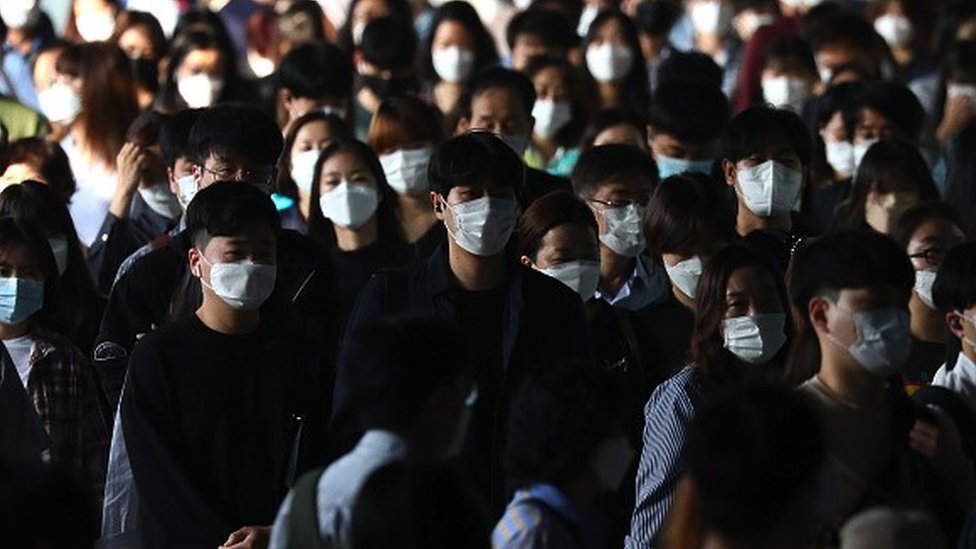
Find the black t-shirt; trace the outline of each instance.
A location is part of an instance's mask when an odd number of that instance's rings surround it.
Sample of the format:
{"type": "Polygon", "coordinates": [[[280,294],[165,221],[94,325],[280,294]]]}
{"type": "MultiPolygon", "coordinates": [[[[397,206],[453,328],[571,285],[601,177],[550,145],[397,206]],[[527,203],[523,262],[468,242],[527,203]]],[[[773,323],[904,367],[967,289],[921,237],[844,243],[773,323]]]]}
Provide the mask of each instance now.
{"type": "Polygon", "coordinates": [[[407,245],[400,243],[386,243],[381,241],[354,251],[343,251],[334,246],[329,252],[335,269],[340,307],[340,313],[338,326],[343,329],[361,290],[372,275],[382,270],[401,267],[409,263],[411,256],[411,250],[407,245]]]}
{"type": "Polygon", "coordinates": [[[911,352],[901,370],[904,381],[907,386],[919,387],[930,384],[936,371],[946,361],[946,344],[924,341],[913,336],[911,352]]]}

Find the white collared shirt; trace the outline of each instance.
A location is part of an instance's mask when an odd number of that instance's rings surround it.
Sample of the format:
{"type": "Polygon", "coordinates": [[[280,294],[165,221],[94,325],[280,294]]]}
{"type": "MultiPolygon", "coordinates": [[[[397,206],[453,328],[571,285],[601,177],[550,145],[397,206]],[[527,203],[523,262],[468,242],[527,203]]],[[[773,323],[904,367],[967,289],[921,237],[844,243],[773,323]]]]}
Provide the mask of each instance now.
{"type": "Polygon", "coordinates": [[[961,351],[953,368],[949,370],[945,364],[940,367],[933,378],[932,385],[950,389],[962,398],[974,413],[976,413],[976,364],[961,351]]]}

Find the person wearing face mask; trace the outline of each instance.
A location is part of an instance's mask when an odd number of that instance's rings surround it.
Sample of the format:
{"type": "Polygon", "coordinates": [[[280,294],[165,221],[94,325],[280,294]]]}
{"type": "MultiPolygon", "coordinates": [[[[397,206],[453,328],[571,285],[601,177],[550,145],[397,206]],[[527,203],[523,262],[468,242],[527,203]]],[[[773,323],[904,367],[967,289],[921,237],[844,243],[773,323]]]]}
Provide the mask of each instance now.
{"type": "Polygon", "coordinates": [[[443,321],[428,319],[385,320],[364,327],[349,340],[359,361],[350,383],[355,407],[362,418],[365,432],[356,446],[325,469],[311,472],[298,482],[282,504],[274,524],[269,548],[306,547],[302,540],[317,540],[330,546],[341,546],[349,542],[354,504],[361,487],[374,471],[393,462],[428,463],[458,451],[466,436],[470,409],[478,400],[478,388],[473,379],[462,338],[456,326],[443,321]],[[316,513],[318,526],[302,519],[306,513],[316,513]]]}
{"type": "Polygon", "coordinates": [[[353,60],[358,74],[357,89],[354,95],[355,136],[358,140],[367,138],[369,124],[373,115],[381,102],[388,98],[400,95],[415,95],[419,90],[419,83],[414,73],[413,64],[418,41],[411,25],[393,18],[385,17],[371,21],[364,32],[362,44],[354,51],[353,60]]]}
{"type": "Polygon", "coordinates": [[[694,49],[711,57],[723,70],[722,90],[729,98],[734,94],[744,51],[743,43],[736,35],[732,26],[734,13],[733,3],[728,0],[689,0],[685,6],[694,30],[694,49]]]}
{"type": "Polygon", "coordinates": [[[938,516],[944,528],[971,506],[976,487],[971,467],[965,462],[954,426],[932,410],[913,404],[904,393],[897,374],[911,351],[908,300],[916,279],[905,252],[885,236],[862,232],[838,232],[814,241],[800,249],[794,259],[790,280],[791,301],[800,314],[801,339],[811,343],[797,353],[790,376],[797,380],[812,374],[797,390],[812,403],[824,429],[828,459],[819,473],[815,512],[809,516],[810,527],[834,533],[854,513],[876,504],[917,506],[938,516]]]}
{"type": "Polygon", "coordinates": [[[686,172],[711,174],[719,148],[719,139],[729,118],[729,102],[719,90],[680,80],[662,81],[653,95],[648,114],[647,131],[647,144],[657,165],[661,179],[686,172]]]}
{"type": "Polygon", "coordinates": [[[782,278],[774,266],[750,248],[734,245],[715,252],[704,267],[699,284],[690,357],[692,361],[678,373],[658,386],[647,401],[642,451],[636,478],[636,500],[629,534],[624,541],[624,548],[631,549],[654,546],[661,536],[665,521],[674,502],[678,481],[688,466],[684,450],[689,432],[700,408],[725,390],[774,382],[780,378],[792,337],[789,303],[782,278]]]}
{"type": "Polygon", "coordinates": [[[119,6],[115,0],[73,0],[71,13],[65,33],[70,38],[82,42],[95,42],[109,40],[114,32],[119,6]]]}
{"type": "Polygon", "coordinates": [[[4,259],[0,271],[0,339],[16,369],[19,379],[34,405],[41,424],[49,437],[44,453],[47,461],[62,467],[83,483],[96,503],[101,501],[109,433],[108,420],[100,404],[95,372],[80,350],[54,328],[57,324],[61,283],[51,249],[39,229],[10,218],[2,218],[0,222],[0,256],[4,259]]]}
{"type": "Polygon", "coordinates": [[[599,96],[598,108],[612,108],[622,110],[636,116],[644,116],[649,102],[648,79],[637,31],[632,21],[619,11],[606,11],[599,14],[594,21],[581,46],[584,58],[582,65],[586,77],[594,81],[599,96]]]}
{"type": "Polygon", "coordinates": [[[853,134],[855,170],[859,166],[866,153],[876,141],[883,139],[897,139],[921,148],[923,141],[922,132],[926,117],[925,111],[915,95],[904,85],[888,82],[871,82],[862,88],[855,100],[855,112],[853,134]]]}
{"type": "Polygon", "coordinates": [[[972,273],[976,271],[976,250],[973,243],[963,243],[950,250],[946,255],[932,290],[933,298],[938,309],[945,314],[945,321],[950,332],[950,347],[954,353],[959,353],[954,361],[950,359],[938,369],[933,380],[933,385],[950,389],[962,399],[972,413],[976,414],[976,341],[976,300],[972,296],[972,273]]]}
{"type": "Polygon", "coordinates": [[[901,369],[902,378],[909,394],[921,387],[930,384],[936,371],[945,360],[950,333],[945,321],[945,315],[936,307],[933,296],[933,285],[946,255],[952,248],[966,240],[962,225],[953,209],[943,202],[924,202],[902,213],[890,236],[905,249],[915,271],[915,284],[909,303],[911,319],[912,352],[901,369]]]}
{"type": "Polygon", "coordinates": [[[929,3],[900,0],[885,0],[872,5],[867,15],[874,29],[887,45],[895,66],[894,75],[896,80],[910,86],[918,93],[920,101],[927,107],[933,106],[938,77],[938,60],[930,53],[928,45],[935,29],[939,9],[929,3]]]}
{"type": "Polygon", "coordinates": [[[643,221],[646,205],[658,180],[656,166],[648,155],[628,145],[611,144],[595,147],[582,154],[573,174],[572,180],[575,192],[593,211],[599,226],[601,276],[596,296],[614,306],[631,311],[639,311],[666,298],[668,285],[666,272],[654,260],[643,254],[645,243],[643,232],[643,221]]]}
{"type": "MultiPolygon", "coordinates": [[[[430,200],[439,220],[444,224],[449,239],[428,258],[419,260],[407,269],[382,272],[373,277],[361,292],[346,331],[347,337],[385,314],[426,314],[457,323],[473,360],[480,394],[471,419],[471,433],[459,459],[473,486],[498,515],[504,504],[499,456],[505,440],[504,429],[511,392],[533,369],[560,357],[583,357],[590,352],[581,298],[561,282],[515,263],[505,251],[515,227],[518,210],[517,197],[524,167],[508,145],[488,132],[474,132],[451,139],[439,146],[430,161],[430,200]]],[[[347,448],[362,429],[351,410],[349,377],[358,364],[356,357],[344,350],[339,357],[332,433],[338,448],[347,448]]]]}
{"type": "Polygon", "coordinates": [[[323,406],[328,361],[320,346],[283,326],[262,312],[262,306],[276,288],[276,250],[280,225],[274,206],[260,190],[227,181],[209,186],[198,194],[187,212],[187,230],[192,244],[188,252],[189,274],[199,281],[203,299],[195,312],[145,336],[134,349],[118,416],[133,478],[139,490],[139,537],[147,548],[181,544],[200,546],[238,543],[248,537],[267,540],[275,513],[288,485],[323,458],[328,406],[323,406]],[[237,466],[245,455],[247,467],[237,466]]]}
{"type": "MultiPolygon", "coordinates": [[[[374,20],[383,17],[390,17],[412,25],[413,17],[409,1],[400,0],[343,0],[335,3],[344,13],[345,22],[339,30],[336,42],[339,47],[349,55],[362,45],[366,26],[374,20]]],[[[325,6],[326,12],[335,6],[328,2],[325,6]]]]}
{"type": "Polygon", "coordinates": [[[569,16],[551,7],[538,7],[517,13],[508,23],[505,34],[510,55],[508,61],[511,67],[518,71],[523,71],[532,57],[542,56],[566,59],[578,44],[579,38],[568,20],[569,16]]]}
{"type": "Polygon", "coordinates": [[[815,85],[819,82],[815,60],[807,42],[797,37],[783,37],[772,43],[766,57],[766,61],[761,75],[764,101],[778,108],[787,108],[803,116],[808,108],[807,101],[813,94],[815,85]]]}
{"type": "Polygon", "coordinates": [[[292,123],[301,116],[316,111],[333,115],[345,122],[349,111],[353,85],[353,69],[350,57],[337,47],[329,43],[301,45],[288,52],[281,60],[275,73],[278,92],[279,124],[286,132],[291,129],[292,123]]]}
{"type": "Polygon", "coordinates": [[[532,112],[534,123],[530,146],[526,149],[525,160],[528,166],[545,170],[550,174],[565,177],[570,175],[580,153],[578,145],[588,122],[587,95],[575,69],[567,61],[544,57],[533,57],[524,72],[532,80],[536,90],[536,100],[532,112]]]}
{"type": "Polygon", "coordinates": [[[152,14],[141,11],[134,11],[130,9],[119,12],[117,23],[111,39],[125,52],[130,61],[137,86],[138,102],[141,109],[149,108],[159,90],[159,63],[167,52],[167,39],[159,22],[152,14]]]}
{"type": "Polygon", "coordinates": [[[617,396],[622,385],[606,372],[587,363],[568,362],[537,374],[524,385],[513,403],[509,424],[509,443],[504,456],[507,482],[516,491],[492,534],[492,546],[497,549],[515,549],[531,546],[540,549],[579,547],[601,547],[612,538],[596,535],[595,518],[613,511],[604,495],[616,492],[623,486],[636,453],[622,432],[623,408],[617,396]]]}
{"type": "MultiPolygon", "coordinates": [[[[473,130],[493,132],[500,137],[524,160],[535,124],[535,120],[532,114],[537,97],[532,81],[522,73],[499,67],[491,67],[477,74],[469,81],[458,107],[459,119],[455,128],[456,136],[473,130]]],[[[568,180],[528,166],[524,171],[518,199],[523,209],[528,207],[534,200],[550,192],[561,190],[570,190],[571,186],[568,180]]]]}

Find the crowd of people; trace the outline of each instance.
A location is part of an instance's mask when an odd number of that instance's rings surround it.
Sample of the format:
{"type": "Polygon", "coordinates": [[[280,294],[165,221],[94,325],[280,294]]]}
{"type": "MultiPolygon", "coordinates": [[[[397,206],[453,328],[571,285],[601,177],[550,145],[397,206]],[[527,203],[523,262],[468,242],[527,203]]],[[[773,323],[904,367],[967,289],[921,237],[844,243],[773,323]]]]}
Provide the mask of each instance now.
{"type": "Polygon", "coordinates": [[[955,0],[0,0],[0,546],[20,548],[118,548],[585,549],[976,548],[976,210],[976,2],[955,0]]]}

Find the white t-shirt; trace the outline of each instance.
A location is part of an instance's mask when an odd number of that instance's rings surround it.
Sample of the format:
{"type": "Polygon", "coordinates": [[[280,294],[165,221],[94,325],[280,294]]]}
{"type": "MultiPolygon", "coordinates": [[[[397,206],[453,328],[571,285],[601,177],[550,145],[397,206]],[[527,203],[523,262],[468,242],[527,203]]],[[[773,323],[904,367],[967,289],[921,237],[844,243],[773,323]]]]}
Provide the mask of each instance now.
{"type": "Polygon", "coordinates": [[[30,354],[35,340],[28,334],[17,338],[4,340],[3,343],[15,366],[23,385],[26,388],[29,376],[30,368],[30,354]]]}
{"type": "Polygon", "coordinates": [[[946,365],[941,366],[933,378],[932,385],[946,388],[958,394],[976,414],[976,364],[960,351],[954,367],[949,371],[946,365]]]}

